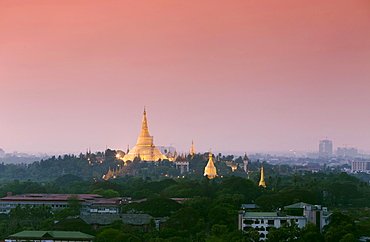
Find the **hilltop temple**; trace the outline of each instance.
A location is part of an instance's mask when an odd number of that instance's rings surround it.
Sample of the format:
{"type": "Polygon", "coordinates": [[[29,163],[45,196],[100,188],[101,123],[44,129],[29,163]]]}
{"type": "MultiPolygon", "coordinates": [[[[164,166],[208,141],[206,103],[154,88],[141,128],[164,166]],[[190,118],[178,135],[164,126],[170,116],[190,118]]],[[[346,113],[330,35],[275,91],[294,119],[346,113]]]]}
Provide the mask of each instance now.
{"type": "Polygon", "coordinates": [[[145,108],[144,108],[142,124],[142,129],[137,141],[137,144],[123,157],[123,161],[128,161],[128,160],[132,161],[136,158],[142,161],[158,161],[159,159],[163,160],[164,159],[169,159],[157,148],[156,148],[153,142],[153,137],[149,134],[145,108]]]}

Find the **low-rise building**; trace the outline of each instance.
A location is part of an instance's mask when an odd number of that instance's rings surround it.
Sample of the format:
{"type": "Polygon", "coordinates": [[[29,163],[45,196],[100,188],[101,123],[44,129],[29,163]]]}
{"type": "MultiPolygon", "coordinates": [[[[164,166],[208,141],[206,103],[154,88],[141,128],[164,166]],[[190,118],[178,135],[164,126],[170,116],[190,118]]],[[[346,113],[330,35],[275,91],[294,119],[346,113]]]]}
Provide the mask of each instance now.
{"type": "Polygon", "coordinates": [[[117,214],[121,212],[121,209],[124,204],[128,204],[132,199],[128,197],[122,197],[107,199],[103,198],[101,195],[95,194],[31,194],[13,195],[9,194],[9,195],[0,199],[0,213],[8,214],[10,210],[14,208],[18,205],[23,206],[29,205],[30,206],[42,205],[46,205],[51,207],[52,211],[64,209],[69,207],[70,203],[69,199],[73,196],[77,199],[78,202],[81,206],[81,214],[99,213],[102,214],[117,214]]]}
{"type": "Polygon", "coordinates": [[[54,242],[59,242],[63,241],[78,242],[82,241],[85,242],[93,242],[94,236],[85,233],[73,231],[24,231],[8,236],[5,240],[5,242],[12,242],[27,241],[54,242]]]}
{"type": "Polygon", "coordinates": [[[116,214],[121,213],[122,207],[126,204],[128,204],[131,200],[131,198],[127,197],[116,197],[118,198],[113,198],[100,200],[95,202],[91,204],[90,209],[90,213],[105,214],[116,214]]]}
{"type": "Polygon", "coordinates": [[[370,173],[370,161],[362,161],[352,160],[351,163],[351,171],[354,172],[363,172],[370,173]]]}
{"type": "Polygon", "coordinates": [[[157,230],[163,229],[163,224],[167,218],[155,218],[147,214],[91,214],[89,215],[82,215],[74,217],[78,218],[91,225],[96,229],[106,226],[110,224],[116,220],[120,220],[124,223],[143,230],[144,231],[148,231],[151,222],[154,222],[157,230]]]}
{"type": "Polygon", "coordinates": [[[238,226],[239,229],[247,232],[251,229],[255,229],[260,233],[261,240],[265,240],[270,229],[282,227],[285,223],[295,223],[299,228],[303,228],[306,224],[310,223],[314,223],[319,227],[321,232],[323,226],[326,224],[325,218],[323,214],[324,209],[319,205],[313,205],[301,202],[289,206],[285,206],[283,212],[259,212],[239,211],[238,226]]]}

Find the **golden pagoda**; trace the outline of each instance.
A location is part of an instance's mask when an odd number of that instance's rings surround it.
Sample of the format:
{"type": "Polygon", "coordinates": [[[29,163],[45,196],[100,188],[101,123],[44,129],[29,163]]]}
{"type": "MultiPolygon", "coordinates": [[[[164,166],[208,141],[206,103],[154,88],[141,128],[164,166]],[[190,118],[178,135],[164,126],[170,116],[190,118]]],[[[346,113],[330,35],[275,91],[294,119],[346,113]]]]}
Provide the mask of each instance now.
{"type": "Polygon", "coordinates": [[[153,143],[153,137],[149,134],[145,108],[144,108],[142,124],[142,129],[137,141],[136,145],[123,157],[123,161],[128,161],[128,160],[132,161],[136,158],[138,158],[142,161],[157,161],[160,159],[167,159],[167,157],[161,153],[161,152],[158,148],[157,149],[153,143]]]}
{"type": "Polygon", "coordinates": [[[191,149],[189,155],[194,156],[195,154],[194,147],[194,143],[192,140],[191,149]]]}
{"type": "Polygon", "coordinates": [[[266,187],[264,176],[264,168],[262,165],[261,169],[261,173],[260,176],[261,174],[259,185],[260,186],[266,187]]]}
{"type": "Polygon", "coordinates": [[[216,177],[217,175],[217,170],[215,166],[213,161],[212,154],[213,153],[209,152],[209,159],[207,165],[204,170],[204,176],[208,176],[209,179],[212,179],[216,177]]]}

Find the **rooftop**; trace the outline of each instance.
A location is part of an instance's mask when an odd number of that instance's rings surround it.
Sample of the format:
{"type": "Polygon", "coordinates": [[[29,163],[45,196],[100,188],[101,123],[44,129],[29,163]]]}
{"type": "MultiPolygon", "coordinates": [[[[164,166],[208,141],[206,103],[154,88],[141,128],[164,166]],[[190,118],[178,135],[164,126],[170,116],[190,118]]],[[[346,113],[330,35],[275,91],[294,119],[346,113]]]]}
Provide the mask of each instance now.
{"type": "Polygon", "coordinates": [[[136,225],[140,225],[149,224],[151,220],[153,217],[147,214],[91,214],[87,215],[83,215],[77,216],[88,224],[95,224],[106,225],[111,223],[115,220],[122,220],[125,224],[136,225]]]}
{"type": "Polygon", "coordinates": [[[12,195],[1,198],[0,197],[0,201],[6,201],[10,202],[15,201],[44,201],[68,201],[68,198],[72,196],[72,195],[76,195],[78,196],[78,200],[83,201],[90,200],[92,201],[96,199],[100,199],[104,198],[100,195],[96,194],[24,194],[20,195],[12,195]]]}
{"type": "Polygon", "coordinates": [[[300,208],[304,208],[306,206],[312,206],[312,205],[307,203],[301,202],[300,203],[296,203],[291,205],[285,206],[284,209],[289,209],[300,208]]]}
{"type": "Polygon", "coordinates": [[[245,211],[244,216],[251,217],[276,217],[278,216],[277,212],[246,212],[245,211]]]}
{"type": "Polygon", "coordinates": [[[10,235],[8,238],[48,238],[69,239],[75,239],[86,240],[90,240],[94,238],[94,236],[80,232],[72,231],[23,231],[18,233],[10,235]]]}

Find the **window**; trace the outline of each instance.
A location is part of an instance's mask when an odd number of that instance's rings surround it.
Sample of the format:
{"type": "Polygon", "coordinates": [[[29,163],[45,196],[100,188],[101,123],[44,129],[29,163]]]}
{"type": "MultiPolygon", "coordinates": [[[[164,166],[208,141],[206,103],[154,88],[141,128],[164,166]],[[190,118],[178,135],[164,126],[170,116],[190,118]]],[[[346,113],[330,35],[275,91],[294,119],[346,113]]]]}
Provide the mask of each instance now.
{"type": "Polygon", "coordinates": [[[253,224],[253,220],[247,219],[245,219],[244,222],[244,224],[250,225],[253,224]]]}
{"type": "Polygon", "coordinates": [[[274,225],[274,220],[268,220],[268,225],[274,225]]]}
{"type": "Polygon", "coordinates": [[[243,228],[244,231],[248,231],[252,228],[249,226],[247,226],[243,228]]]}

